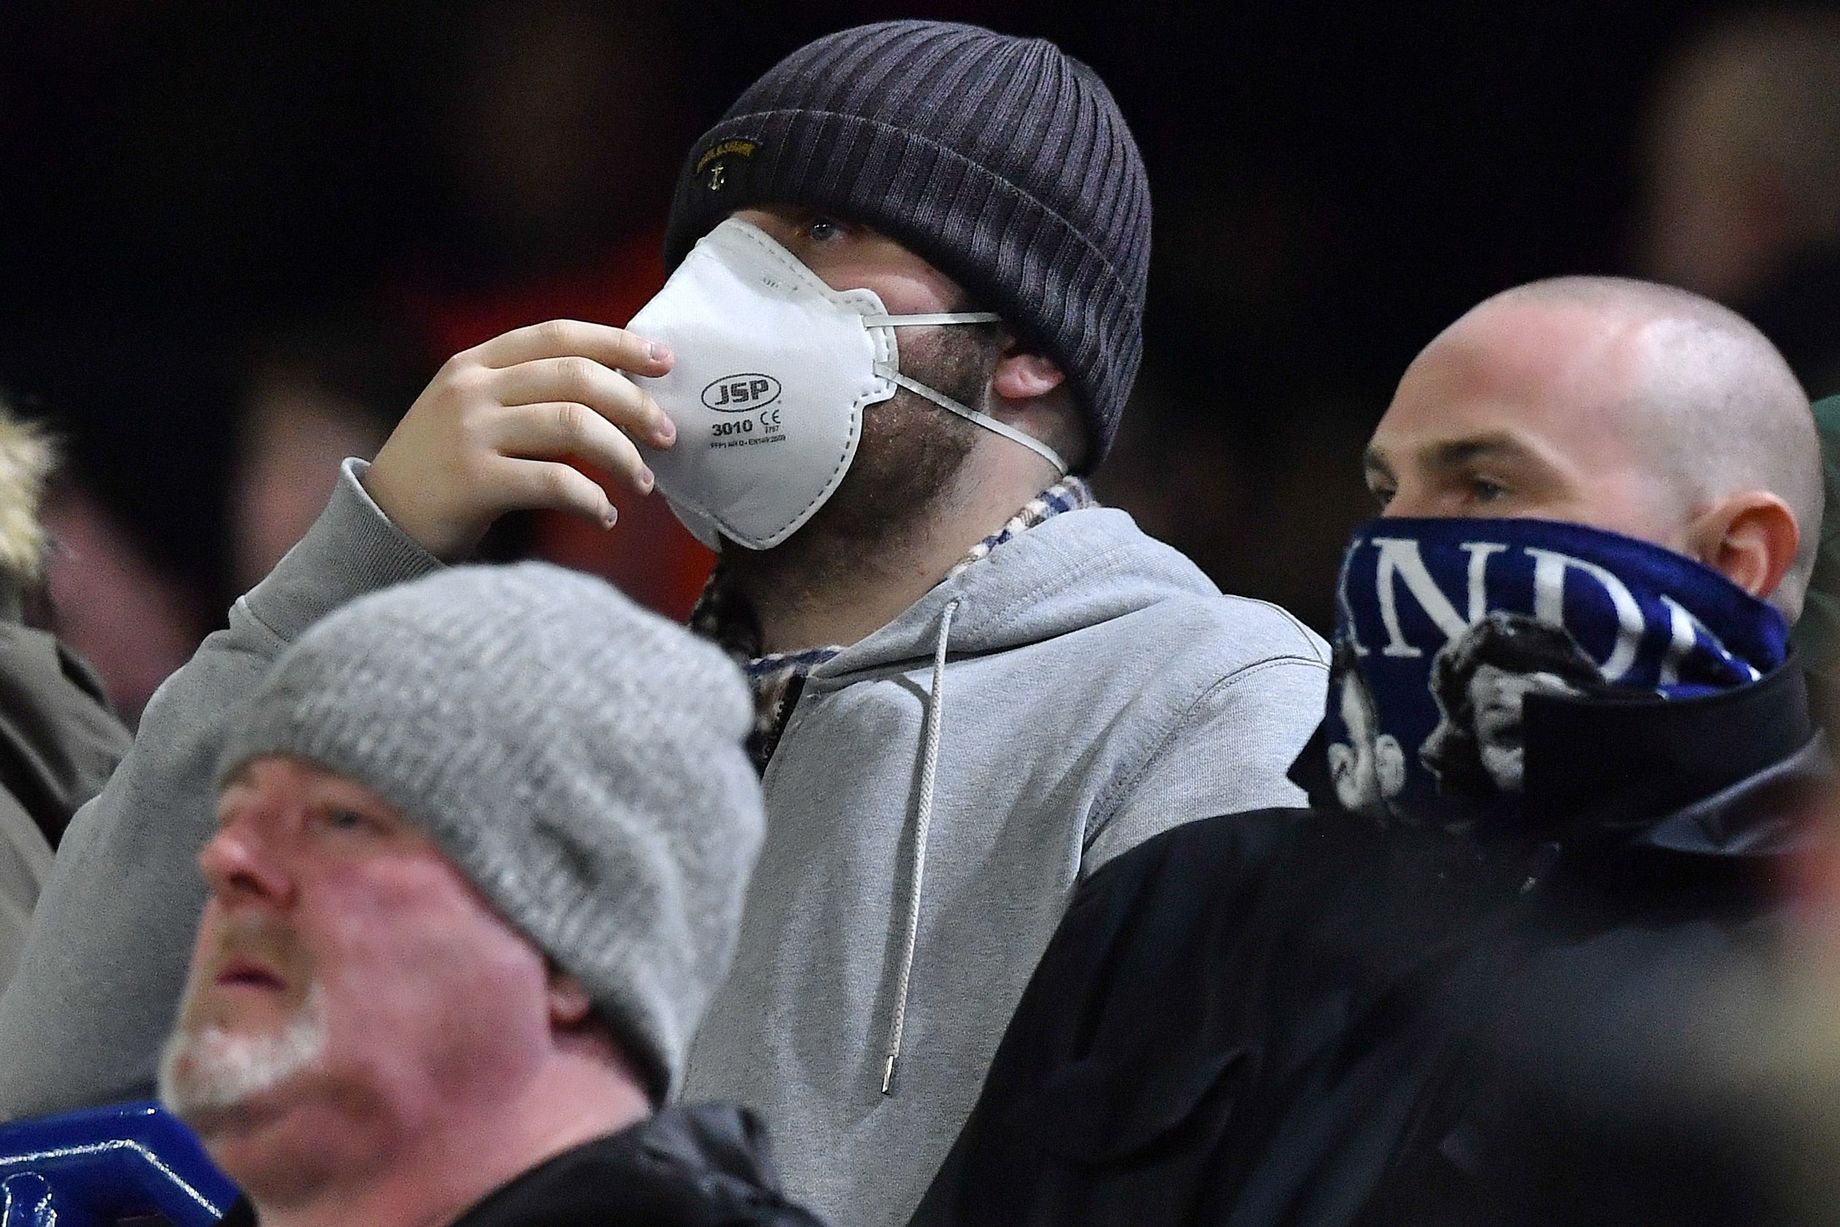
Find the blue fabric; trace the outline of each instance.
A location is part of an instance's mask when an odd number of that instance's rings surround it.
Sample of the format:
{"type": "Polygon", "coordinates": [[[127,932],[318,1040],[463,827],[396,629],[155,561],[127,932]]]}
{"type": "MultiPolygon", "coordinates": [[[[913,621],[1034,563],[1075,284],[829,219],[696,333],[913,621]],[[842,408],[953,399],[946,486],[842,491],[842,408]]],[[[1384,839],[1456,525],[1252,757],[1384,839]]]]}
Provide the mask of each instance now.
{"type": "Polygon", "coordinates": [[[1401,813],[1442,794],[1488,795],[1519,791],[1520,703],[1527,692],[1595,696],[1635,693],[1687,699],[1745,684],[1778,667],[1787,655],[1788,628],[1782,614],[1704,565],[1654,544],[1575,524],[1523,519],[1399,519],[1374,520],[1357,530],[1345,557],[1338,590],[1338,623],[1325,729],[1338,796],[1353,810],[1380,815],[1401,813]]]}
{"type": "Polygon", "coordinates": [[[16,1222],[59,1227],[96,1227],[153,1215],[178,1227],[209,1227],[236,1199],[236,1190],[212,1162],[193,1133],[161,1106],[151,1101],[112,1105],[0,1125],[0,1207],[7,1227],[16,1222]]]}

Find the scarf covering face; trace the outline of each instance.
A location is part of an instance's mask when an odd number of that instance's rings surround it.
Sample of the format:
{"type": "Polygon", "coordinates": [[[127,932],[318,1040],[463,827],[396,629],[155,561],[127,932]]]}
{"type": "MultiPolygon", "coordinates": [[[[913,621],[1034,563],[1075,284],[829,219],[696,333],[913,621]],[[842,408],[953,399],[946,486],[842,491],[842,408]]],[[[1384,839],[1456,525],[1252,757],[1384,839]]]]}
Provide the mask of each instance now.
{"type": "Polygon", "coordinates": [[[1660,546],[1581,525],[1526,519],[1399,519],[1373,520],[1356,531],[1343,562],[1325,727],[1331,771],[1339,798],[1351,810],[1377,817],[1407,816],[1438,796],[1482,800],[1523,791],[1522,702],[1528,693],[1583,696],[1650,695],[1685,700],[1748,684],[1784,663],[1789,628],[1781,614],[1708,567],[1660,546]]]}

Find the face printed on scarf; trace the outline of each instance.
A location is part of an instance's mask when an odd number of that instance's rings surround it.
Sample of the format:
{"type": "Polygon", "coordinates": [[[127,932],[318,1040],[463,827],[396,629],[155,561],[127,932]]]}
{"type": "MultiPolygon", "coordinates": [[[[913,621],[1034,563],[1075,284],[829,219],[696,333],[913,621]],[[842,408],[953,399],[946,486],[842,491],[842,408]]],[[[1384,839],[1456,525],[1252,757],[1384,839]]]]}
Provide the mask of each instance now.
{"type": "Polygon", "coordinates": [[[1371,696],[1367,694],[1358,669],[1344,668],[1338,680],[1340,698],[1339,712],[1350,740],[1331,744],[1328,749],[1332,778],[1340,801],[1350,811],[1378,818],[1386,812],[1386,803],[1401,790],[1404,780],[1403,752],[1397,740],[1379,730],[1371,696]]]}
{"type": "Polygon", "coordinates": [[[1549,672],[1516,673],[1492,664],[1479,665],[1468,682],[1468,696],[1473,716],[1475,738],[1480,764],[1501,792],[1518,792],[1522,786],[1524,773],[1523,704],[1528,694],[1574,695],[1579,691],[1557,675],[1549,672]]]}
{"type": "Polygon", "coordinates": [[[1481,307],[1441,335],[1410,365],[1371,440],[1365,463],[1367,481],[1387,516],[1540,518],[1607,529],[1686,553],[1689,514],[1673,479],[1657,465],[1647,417],[1630,411],[1626,402],[1639,377],[1644,351],[1638,328],[1581,305],[1521,303],[1481,307]]]}
{"type": "Polygon", "coordinates": [[[548,1039],[547,966],[542,954],[505,922],[431,840],[368,789],[298,759],[255,760],[232,778],[219,800],[219,828],[199,857],[209,889],[178,1024],[161,1065],[161,1097],[199,1131],[218,1164],[246,1188],[313,1179],[377,1156],[442,1113],[483,1109],[516,1086],[548,1039]]]}

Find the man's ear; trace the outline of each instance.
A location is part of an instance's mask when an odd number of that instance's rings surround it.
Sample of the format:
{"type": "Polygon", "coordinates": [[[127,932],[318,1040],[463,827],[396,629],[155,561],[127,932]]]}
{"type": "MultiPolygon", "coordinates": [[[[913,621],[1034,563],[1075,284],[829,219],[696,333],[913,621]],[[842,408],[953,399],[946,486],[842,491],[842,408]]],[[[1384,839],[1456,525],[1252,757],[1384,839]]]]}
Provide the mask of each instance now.
{"type": "Polygon", "coordinates": [[[559,1030],[572,1030],[588,1019],[593,1009],[593,1003],[579,980],[555,966],[553,962],[549,965],[546,992],[550,1023],[559,1030]]]}
{"type": "Polygon", "coordinates": [[[1073,390],[1061,368],[1051,358],[1008,339],[991,378],[991,396],[985,411],[1051,447],[1068,467],[1077,471],[1084,460],[1088,444],[1085,419],[1074,401],[1073,390]]]}
{"type": "Polygon", "coordinates": [[[1693,554],[1749,593],[1764,600],[1772,598],[1794,562],[1800,542],[1800,530],[1793,512],[1781,498],[1762,490],[1731,494],[1699,518],[1689,532],[1693,554]]]}
{"type": "Polygon", "coordinates": [[[1006,401],[1027,401],[1043,396],[1064,384],[1066,376],[1051,359],[1039,353],[1026,351],[1012,344],[1000,358],[992,378],[992,387],[998,397],[1006,401]]]}

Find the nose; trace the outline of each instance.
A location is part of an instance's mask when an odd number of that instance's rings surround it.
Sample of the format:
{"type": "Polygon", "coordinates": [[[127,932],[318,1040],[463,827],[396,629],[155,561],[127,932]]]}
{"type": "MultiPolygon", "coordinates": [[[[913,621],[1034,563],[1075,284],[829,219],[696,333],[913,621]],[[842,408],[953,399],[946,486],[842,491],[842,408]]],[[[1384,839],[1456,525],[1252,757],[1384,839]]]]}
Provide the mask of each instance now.
{"type": "Polygon", "coordinates": [[[291,883],[254,822],[244,814],[232,818],[220,827],[200,852],[199,863],[211,895],[225,904],[258,901],[283,907],[290,899],[291,883]]]}

